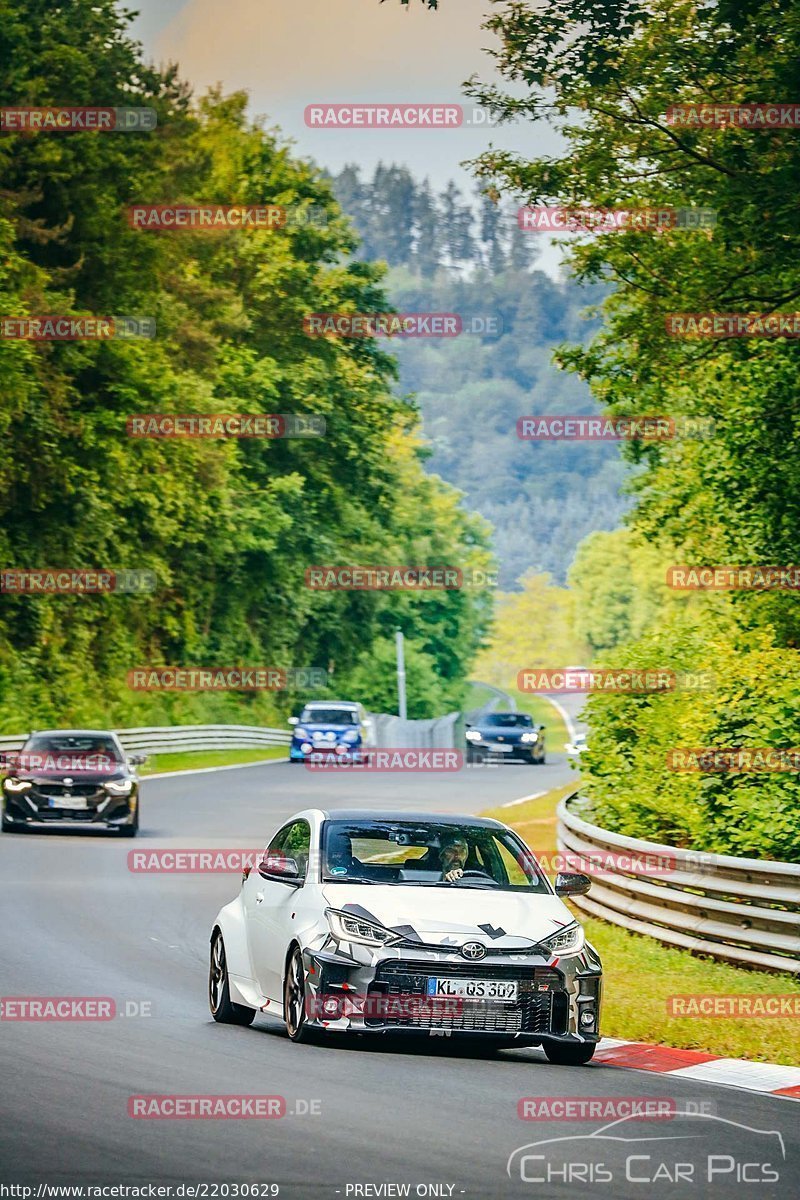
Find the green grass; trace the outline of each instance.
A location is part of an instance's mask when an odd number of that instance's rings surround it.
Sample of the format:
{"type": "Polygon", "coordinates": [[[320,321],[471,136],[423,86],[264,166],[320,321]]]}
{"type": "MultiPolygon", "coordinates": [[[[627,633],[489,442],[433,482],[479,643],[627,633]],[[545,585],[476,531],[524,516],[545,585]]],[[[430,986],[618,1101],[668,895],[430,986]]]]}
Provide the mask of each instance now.
{"type": "Polygon", "coordinates": [[[253,763],[288,756],[288,747],[277,746],[275,747],[213,751],[194,751],[182,753],[160,753],[151,757],[138,771],[141,776],[168,771],[175,771],[253,763]]]}
{"type": "MultiPolygon", "coordinates": [[[[759,1018],[673,1017],[667,1012],[668,997],[676,995],[800,995],[800,984],[787,975],[775,975],[747,969],[666,946],[649,937],[633,933],[595,918],[584,917],[576,906],[572,909],[586,928],[588,938],[600,954],[604,967],[604,993],[602,1027],[605,1036],[700,1050],[717,1055],[795,1065],[800,1061],[800,1022],[793,1017],[759,1018]]],[[[511,809],[496,809],[484,813],[510,824],[537,854],[554,853],[556,837],[555,809],[559,800],[575,789],[571,784],[511,809]]]]}

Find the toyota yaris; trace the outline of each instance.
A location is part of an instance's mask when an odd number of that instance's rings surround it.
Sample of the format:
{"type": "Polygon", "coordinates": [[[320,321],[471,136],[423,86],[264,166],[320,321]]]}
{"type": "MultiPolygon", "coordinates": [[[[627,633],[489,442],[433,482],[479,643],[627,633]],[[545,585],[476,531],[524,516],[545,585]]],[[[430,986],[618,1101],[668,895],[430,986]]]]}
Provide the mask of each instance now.
{"type": "Polygon", "coordinates": [[[495,820],[463,816],[349,810],[332,813],[314,809],[298,813],[273,837],[256,868],[245,870],[239,895],[218,913],[210,937],[209,1001],[214,1020],[249,1026],[258,1011],[284,1020],[290,1039],[300,1042],[325,1031],[439,1034],[478,1039],[493,1046],[542,1045],[550,1062],[575,1065],[588,1062],[599,1039],[602,972],[600,960],[560,896],[587,892],[590,882],[585,875],[560,874],[553,888],[529,849],[513,831],[495,820]]]}

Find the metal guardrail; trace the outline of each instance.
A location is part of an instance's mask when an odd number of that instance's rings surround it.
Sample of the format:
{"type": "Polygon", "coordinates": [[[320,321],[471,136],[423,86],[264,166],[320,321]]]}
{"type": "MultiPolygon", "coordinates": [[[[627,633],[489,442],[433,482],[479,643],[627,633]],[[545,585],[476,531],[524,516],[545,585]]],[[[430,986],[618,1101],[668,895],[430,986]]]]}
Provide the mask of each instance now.
{"type": "Polygon", "coordinates": [[[570,899],[588,914],[668,944],[761,970],[800,974],[800,867],[795,864],[688,851],[616,834],[585,821],[574,812],[575,793],[561,801],[557,810],[557,843],[559,851],[586,858],[607,858],[608,867],[595,862],[591,894],[570,899]],[[652,869],[656,858],[667,864],[667,869],[652,869]]]}
{"type": "MultiPolygon", "coordinates": [[[[288,746],[291,739],[290,731],[265,727],[227,724],[223,725],[210,725],[131,728],[116,731],[125,750],[132,753],[140,752],[152,754],[177,752],[233,749],[269,746],[288,746]]],[[[20,749],[27,735],[0,736],[0,752],[20,749]]]]}
{"type": "Polygon", "coordinates": [[[430,719],[403,719],[395,715],[370,713],[374,731],[374,745],[381,748],[401,747],[406,748],[450,748],[463,744],[463,731],[459,725],[461,714],[455,711],[442,717],[430,719]]]}

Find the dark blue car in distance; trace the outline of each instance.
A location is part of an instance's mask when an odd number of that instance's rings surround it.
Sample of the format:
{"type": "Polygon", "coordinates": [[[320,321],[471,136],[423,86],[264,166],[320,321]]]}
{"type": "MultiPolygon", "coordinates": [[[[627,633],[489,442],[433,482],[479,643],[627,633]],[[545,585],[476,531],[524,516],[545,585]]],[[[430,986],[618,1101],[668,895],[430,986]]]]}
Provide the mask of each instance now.
{"type": "Polygon", "coordinates": [[[357,702],[320,700],[307,703],[298,717],[293,717],[288,720],[294,727],[290,749],[290,761],[295,762],[303,761],[313,755],[323,755],[345,760],[356,760],[362,758],[364,749],[372,744],[372,723],[362,705],[357,702]]]}
{"type": "Polygon", "coordinates": [[[467,762],[481,762],[491,755],[495,758],[520,759],[528,763],[541,764],[545,763],[545,726],[536,724],[528,713],[515,712],[495,712],[484,714],[466,729],[467,762]]]}

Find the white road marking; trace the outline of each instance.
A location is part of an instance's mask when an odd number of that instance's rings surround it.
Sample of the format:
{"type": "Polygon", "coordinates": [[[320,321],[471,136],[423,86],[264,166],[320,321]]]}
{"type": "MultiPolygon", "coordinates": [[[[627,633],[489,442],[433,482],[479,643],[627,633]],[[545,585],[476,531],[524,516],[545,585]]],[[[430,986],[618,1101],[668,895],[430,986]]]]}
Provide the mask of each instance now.
{"type": "Polygon", "coordinates": [[[512,807],[530,801],[537,799],[545,795],[546,791],[541,791],[541,792],[525,796],[511,801],[499,806],[501,808],[512,807]]]}
{"type": "Polygon", "coordinates": [[[289,758],[279,758],[275,759],[259,760],[250,763],[236,764],[225,766],[169,771],[140,776],[140,782],[168,777],[185,776],[207,773],[264,766],[288,762],[289,758]]]}

